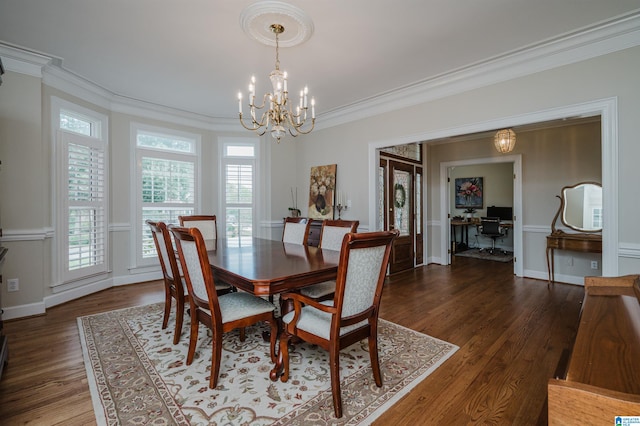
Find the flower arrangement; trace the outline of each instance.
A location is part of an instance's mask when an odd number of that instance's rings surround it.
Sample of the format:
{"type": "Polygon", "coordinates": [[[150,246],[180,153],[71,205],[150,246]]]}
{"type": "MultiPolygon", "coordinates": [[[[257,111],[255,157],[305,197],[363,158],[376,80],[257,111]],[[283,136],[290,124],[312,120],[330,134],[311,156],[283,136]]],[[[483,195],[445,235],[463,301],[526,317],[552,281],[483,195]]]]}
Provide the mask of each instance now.
{"type": "Polygon", "coordinates": [[[462,183],[458,190],[458,194],[468,200],[473,196],[482,197],[482,192],[481,188],[478,184],[477,180],[475,178],[462,183]]]}
{"type": "MultiPolygon", "coordinates": [[[[315,214],[321,217],[327,216],[333,214],[333,195],[335,188],[335,178],[336,165],[317,166],[312,167],[310,183],[310,203],[315,210],[315,214]]],[[[309,215],[315,217],[315,215],[309,215]]]]}

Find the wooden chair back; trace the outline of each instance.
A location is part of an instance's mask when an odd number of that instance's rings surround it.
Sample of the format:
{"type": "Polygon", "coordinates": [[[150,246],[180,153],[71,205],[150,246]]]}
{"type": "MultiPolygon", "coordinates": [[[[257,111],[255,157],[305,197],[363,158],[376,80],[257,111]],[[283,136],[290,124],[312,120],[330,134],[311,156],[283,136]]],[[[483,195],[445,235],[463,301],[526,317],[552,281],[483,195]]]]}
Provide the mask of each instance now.
{"type": "Polygon", "coordinates": [[[306,218],[296,217],[287,217],[284,221],[284,226],[282,240],[285,243],[300,244],[307,245],[310,224],[312,222],[306,218]]]}
{"type": "Polygon", "coordinates": [[[188,297],[184,285],[181,268],[177,260],[170,233],[167,226],[164,222],[156,222],[148,220],[146,222],[150,228],[158,255],[163,275],[163,279],[165,287],[165,304],[162,328],[167,328],[171,307],[171,300],[175,297],[177,309],[175,334],[173,342],[177,345],[181,333],[184,313],[184,305],[188,297]]]}
{"type": "Polygon", "coordinates": [[[210,240],[217,239],[218,232],[217,231],[217,224],[216,215],[186,215],[184,216],[179,216],[179,222],[181,227],[192,228],[198,228],[205,240],[210,240]]]}
{"type": "Polygon", "coordinates": [[[172,227],[171,231],[175,239],[179,257],[192,306],[191,309],[203,308],[211,311],[211,315],[216,324],[223,324],[218,307],[218,297],[215,288],[215,284],[213,274],[209,262],[206,245],[202,233],[198,227],[172,227]]]}
{"type": "Polygon", "coordinates": [[[341,249],[343,240],[345,234],[357,232],[359,224],[358,220],[351,221],[347,220],[325,220],[322,225],[320,237],[319,247],[324,249],[335,250],[337,251],[341,249]]]}
{"type": "Polygon", "coordinates": [[[380,300],[384,281],[386,276],[392,241],[398,236],[399,230],[366,233],[351,233],[345,237],[342,247],[336,281],[336,291],[334,301],[337,313],[332,321],[332,336],[339,336],[339,329],[344,326],[353,324],[370,317],[377,319],[380,300]]]}
{"type": "Polygon", "coordinates": [[[287,293],[282,295],[282,300],[293,300],[294,310],[282,317],[284,331],[280,340],[281,361],[272,371],[270,377],[275,381],[279,375],[284,383],[289,379],[289,343],[291,338],[295,337],[328,350],[330,359],[329,364],[335,416],[342,417],[342,403],[340,390],[339,357],[340,350],[364,339],[368,339],[369,352],[375,382],[378,387],[382,386],[382,376],[378,360],[377,337],[377,326],[380,302],[393,240],[398,236],[399,230],[365,233],[348,233],[344,238],[341,248],[337,275],[335,296],[332,304],[326,302],[322,303],[298,293],[287,293]]]}

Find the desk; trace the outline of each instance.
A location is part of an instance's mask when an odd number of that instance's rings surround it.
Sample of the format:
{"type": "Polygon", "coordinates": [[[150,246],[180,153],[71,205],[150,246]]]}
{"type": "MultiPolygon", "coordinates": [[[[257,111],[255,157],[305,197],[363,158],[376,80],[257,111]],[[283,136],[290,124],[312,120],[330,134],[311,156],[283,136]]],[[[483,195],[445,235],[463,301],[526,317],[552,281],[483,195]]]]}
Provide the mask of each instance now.
{"type": "Polygon", "coordinates": [[[546,258],[548,271],[548,284],[555,282],[554,271],[554,250],[557,249],[581,252],[602,253],[602,236],[598,234],[589,234],[567,233],[560,230],[556,230],[551,234],[547,236],[546,258]]]}
{"type": "Polygon", "coordinates": [[[451,235],[453,244],[453,248],[452,253],[465,250],[469,247],[468,240],[468,234],[469,226],[474,226],[477,224],[471,221],[455,220],[452,219],[450,223],[451,225],[451,235]],[[457,234],[456,229],[460,227],[460,243],[457,242],[457,234]]]}
{"type": "Polygon", "coordinates": [[[222,281],[248,292],[260,296],[267,296],[301,288],[305,286],[329,280],[336,279],[340,252],[331,250],[325,250],[315,247],[284,243],[280,241],[254,238],[238,246],[236,239],[230,241],[224,238],[207,242],[209,262],[214,271],[215,276],[222,281]]]}

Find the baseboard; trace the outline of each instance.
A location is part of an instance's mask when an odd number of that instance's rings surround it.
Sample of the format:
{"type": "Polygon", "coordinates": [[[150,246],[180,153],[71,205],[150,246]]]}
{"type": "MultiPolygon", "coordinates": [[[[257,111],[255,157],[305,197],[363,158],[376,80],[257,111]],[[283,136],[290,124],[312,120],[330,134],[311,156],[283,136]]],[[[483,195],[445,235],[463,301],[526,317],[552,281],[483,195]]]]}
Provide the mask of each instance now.
{"type": "Polygon", "coordinates": [[[161,271],[155,271],[142,274],[138,274],[109,278],[50,295],[45,297],[42,302],[8,307],[3,308],[3,312],[2,316],[3,320],[8,320],[41,315],[46,314],[47,309],[109,288],[118,286],[162,279],[162,275],[161,271]]]}
{"type": "MultiPolygon", "coordinates": [[[[575,276],[560,274],[555,274],[555,282],[579,285],[584,286],[584,276],[575,276]]],[[[528,278],[532,278],[542,280],[548,283],[548,275],[546,272],[530,270],[524,270],[524,277],[528,278]]]]}
{"type": "Polygon", "coordinates": [[[46,313],[46,308],[44,302],[35,303],[8,307],[3,308],[2,319],[6,321],[7,320],[42,315],[46,313]]]}

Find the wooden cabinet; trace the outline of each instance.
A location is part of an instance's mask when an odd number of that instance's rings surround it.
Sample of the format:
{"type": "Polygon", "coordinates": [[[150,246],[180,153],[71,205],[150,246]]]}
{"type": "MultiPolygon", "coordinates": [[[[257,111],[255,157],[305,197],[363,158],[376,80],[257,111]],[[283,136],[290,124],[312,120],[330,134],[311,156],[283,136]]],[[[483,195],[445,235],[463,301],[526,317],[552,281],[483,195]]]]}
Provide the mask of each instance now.
{"type": "Polygon", "coordinates": [[[640,416],[640,341],[640,275],[632,275],[621,277],[585,277],[585,295],[577,333],[566,367],[559,372],[559,377],[550,380],[548,384],[548,425],[595,425],[614,424],[615,416],[640,416]]]}
{"type": "Polygon", "coordinates": [[[309,228],[309,233],[307,243],[310,247],[311,246],[317,247],[319,245],[320,237],[322,226],[323,221],[321,220],[313,219],[309,228]]]}
{"type": "MultiPolygon", "coordinates": [[[[8,350],[7,339],[4,333],[2,316],[2,312],[3,312],[1,308],[2,304],[1,299],[1,290],[0,292],[0,379],[2,376],[3,370],[7,362],[8,358],[8,350]]],[[[0,284],[3,282],[2,277],[2,269],[8,249],[0,246],[0,284]]]]}

